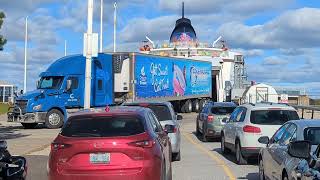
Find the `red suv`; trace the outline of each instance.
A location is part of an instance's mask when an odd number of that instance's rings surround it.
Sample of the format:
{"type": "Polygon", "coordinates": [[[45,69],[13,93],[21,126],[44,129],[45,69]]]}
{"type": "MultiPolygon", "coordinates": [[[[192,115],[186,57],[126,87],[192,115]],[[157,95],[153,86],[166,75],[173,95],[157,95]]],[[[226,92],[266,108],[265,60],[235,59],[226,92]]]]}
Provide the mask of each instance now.
{"type": "Polygon", "coordinates": [[[168,136],[159,123],[156,117],[150,109],[138,107],[115,107],[107,112],[100,110],[80,112],[70,117],[63,128],[61,132],[53,142],[51,148],[48,164],[48,175],[50,180],[64,180],[68,179],[86,180],[90,179],[99,180],[115,180],[113,179],[122,180],[148,180],[152,179],[157,180],[172,180],[171,155],[171,145],[168,136]]]}

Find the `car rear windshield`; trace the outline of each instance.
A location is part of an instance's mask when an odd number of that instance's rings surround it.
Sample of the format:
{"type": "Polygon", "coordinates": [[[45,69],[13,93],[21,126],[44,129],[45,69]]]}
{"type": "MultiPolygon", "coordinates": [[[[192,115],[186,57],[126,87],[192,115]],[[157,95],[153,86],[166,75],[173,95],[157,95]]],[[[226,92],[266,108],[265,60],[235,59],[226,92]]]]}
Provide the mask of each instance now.
{"type": "Polygon", "coordinates": [[[319,145],[320,143],[320,128],[307,128],[306,130],[305,128],[304,135],[304,139],[309,141],[313,144],[311,145],[319,145]]]}
{"type": "Polygon", "coordinates": [[[171,120],[172,118],[171,113],[169,109],[166,105],[161,105],[145,104],[129,104],[125,106],[139,106],[148,108],[152,110],[156,116],[158,120],[158,121],[162,121],[171,120]]]}
{"type": "Polygon", "coordinates": [[[296,111],[288,110],[257,110],[251,112],[251,118],[250,116],[251,123],[255,124],[268,125],[281,125],[288,121],[293,120],[298,120],[299,118],[299,117],[296,111]]]}
{"type": "Polygon", "coordinates": [[[66,124],[61,131],[61,135],[68,137],[107,137],[124,136],[128,136],[140,134],[146,131],[145,130],[141,119],[136,117],[124,116],[119,116],[115,117],[109,116],[111,117],[96,117],[92,118],[86,117],[80,118],[82,117],[77,117],[73,119],[68,120],[66,124]]]}
{"type": "Polygon", "coordinates": [[[234,110],[236,107],[212,107],[211,110],[212,113],[215,114],[220,115],[224,115],[231,114],[234,110]]]}

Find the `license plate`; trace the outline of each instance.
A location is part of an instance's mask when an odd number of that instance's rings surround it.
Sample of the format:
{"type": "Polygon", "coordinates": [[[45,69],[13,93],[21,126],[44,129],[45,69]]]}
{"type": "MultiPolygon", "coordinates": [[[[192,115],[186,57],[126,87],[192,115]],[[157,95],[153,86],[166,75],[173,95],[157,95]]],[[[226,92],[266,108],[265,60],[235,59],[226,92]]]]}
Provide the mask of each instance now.
{"type": "Polygon", "coordinates": [[[98,163],[105,164],[106,164],[110,162],[110,153],[101,153],[95,154],[91,153],[90,156],[90,162],[94,164],[100,164],[98,163]]]}

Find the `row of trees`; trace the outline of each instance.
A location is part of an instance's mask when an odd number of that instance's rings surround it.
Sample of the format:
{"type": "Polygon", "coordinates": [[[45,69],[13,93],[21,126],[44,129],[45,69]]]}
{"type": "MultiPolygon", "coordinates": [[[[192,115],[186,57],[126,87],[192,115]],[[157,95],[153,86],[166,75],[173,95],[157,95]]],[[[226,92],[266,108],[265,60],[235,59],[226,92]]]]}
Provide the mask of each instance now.
{"type": "MultiPolygon", "coordinates": [[[[4,50],[3,49],[3,47],[6,43],[7,41],[1,34],[0,36],[0,51],[4,50]]],[[[1,28],[3,23],[4,17],[5,19],[5,14],[2,12],[0,12],[0,30],[1,28]]]]}

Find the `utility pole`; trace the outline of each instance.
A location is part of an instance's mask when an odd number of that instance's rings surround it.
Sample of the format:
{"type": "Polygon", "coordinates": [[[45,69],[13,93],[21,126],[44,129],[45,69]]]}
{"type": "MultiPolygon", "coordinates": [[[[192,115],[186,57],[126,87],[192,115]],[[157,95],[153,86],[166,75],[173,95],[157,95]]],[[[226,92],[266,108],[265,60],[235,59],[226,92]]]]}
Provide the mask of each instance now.
{"type": "Polygon", "coordinates": [[[85,82],[85,88],[84,109],[90,109],[91,91],[91,71],[92,47],[92,30],[93,12],[93,0],[88,0],[88,6],[87,33],[87,40],[86,59],[86,63],[85,82]]]}
{"type": "Polygon", "coordinates": [[[101,0],[100,4],[101,2],[100,11],[100,53],[102,53],[103,49],[103,0],[101,0]]]}
{"type": "Polygon", "coordinates": [[[117,22],[116,24],[117,19],[116,15],[117,17],[117,4],[115,1],[114,6],[114,52],[116,52],[116,30],[117,26],[116,28],[117,22]]]}
{"type": "Polygon", "coordinates": [[[65,40],[64,47],[64,56],[67,56],[67,40],[65,40]]]}
{"type": "Polygon", "coordinates": [[[28,15],[25,19],[25,40],[24,55],[24,88],[23,92],[26,93],[27,89],[27,52],[28,36],[28,15]]]}

